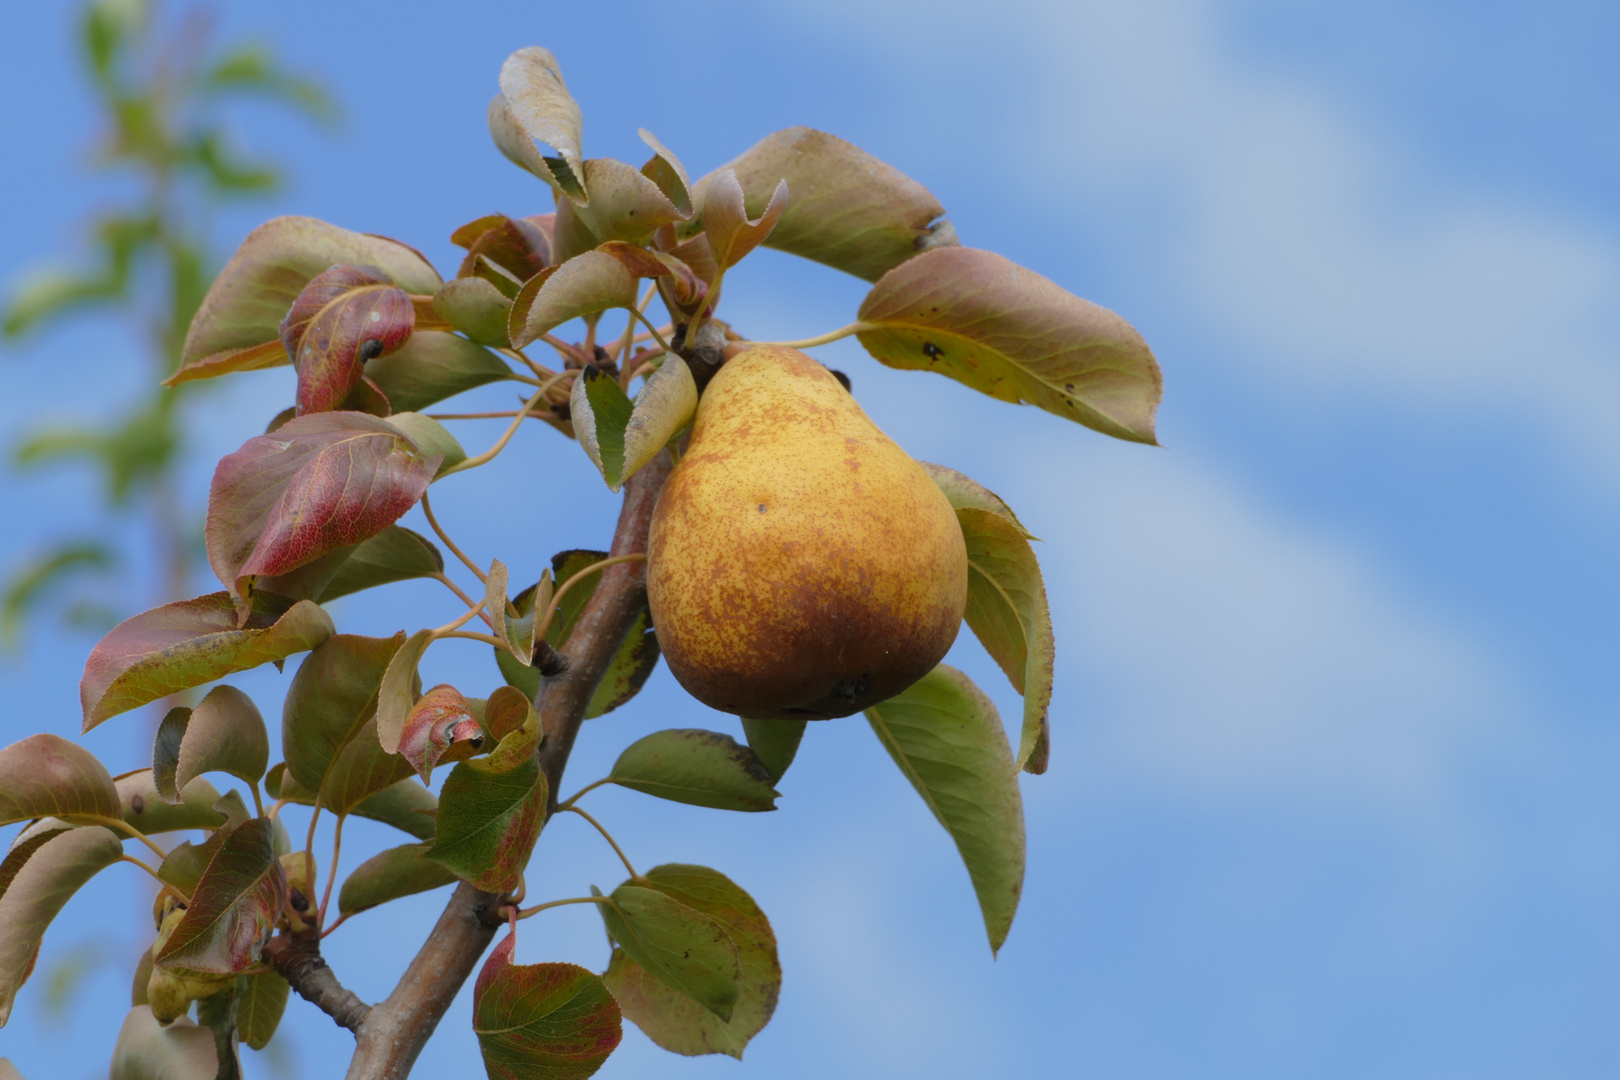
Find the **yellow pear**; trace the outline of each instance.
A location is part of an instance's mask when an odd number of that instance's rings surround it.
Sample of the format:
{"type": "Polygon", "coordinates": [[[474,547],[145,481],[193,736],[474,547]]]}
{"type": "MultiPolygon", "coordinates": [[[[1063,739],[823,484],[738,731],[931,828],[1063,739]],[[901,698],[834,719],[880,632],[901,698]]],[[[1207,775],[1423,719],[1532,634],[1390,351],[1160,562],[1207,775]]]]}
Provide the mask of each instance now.
{"type": "Polygon", "coordinates": [[[874,424],[825,366],[797,350],[761,345],[738,353],[719,370],[701,398],[688,448],[657,500],[651,524],[647,584],[653,624],[672,672],[685,689],[713,708],[751,718],[823,719],[849,715],[900,692],[934,668],[952,644],[962,621],[967,591],[967,555],[954,510],[928,474],[874,424]]]}

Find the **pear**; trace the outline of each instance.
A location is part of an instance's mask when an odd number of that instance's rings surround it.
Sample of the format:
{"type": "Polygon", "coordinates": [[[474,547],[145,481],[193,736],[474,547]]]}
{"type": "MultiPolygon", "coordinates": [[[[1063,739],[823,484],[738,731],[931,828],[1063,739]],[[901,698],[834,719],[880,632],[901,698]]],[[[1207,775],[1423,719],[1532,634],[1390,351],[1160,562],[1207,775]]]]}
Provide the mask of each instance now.
{"type": "Polygon", "coordinates": [[[689,693],[716,709],[755,719],[823,719],[846,716],[899,693],[934,668],[953,643],[964,616],[968,568],[963,537],[950,503],[925,471],[874,424],[829,370],[803,352],[760,345],[735,354],[714,376],[699,403],[688,448],[657,500],[650,526],[647,583],[653,626],[674,676],[689,693]]]}

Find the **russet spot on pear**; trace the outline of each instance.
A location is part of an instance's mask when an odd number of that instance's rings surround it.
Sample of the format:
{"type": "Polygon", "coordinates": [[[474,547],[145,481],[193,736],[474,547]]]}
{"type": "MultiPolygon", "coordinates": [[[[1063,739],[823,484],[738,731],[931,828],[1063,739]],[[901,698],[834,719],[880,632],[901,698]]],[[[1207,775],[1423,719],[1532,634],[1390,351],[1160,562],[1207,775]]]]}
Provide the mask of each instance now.
{"type": "Polygon", "coordinates": [[[650,527],[647,584],[653,624],[671,671],[686,690],[713,708],[751,718],[823,719],[849,715],[903,691],[942,660],[961,626],[967,591],[967,554],[953,508],[926,472],[876,426],[824,366],[797,350],[762,345],[738,353],[718,371],[700,401],[689,446],[658,499],[650,527]]]}

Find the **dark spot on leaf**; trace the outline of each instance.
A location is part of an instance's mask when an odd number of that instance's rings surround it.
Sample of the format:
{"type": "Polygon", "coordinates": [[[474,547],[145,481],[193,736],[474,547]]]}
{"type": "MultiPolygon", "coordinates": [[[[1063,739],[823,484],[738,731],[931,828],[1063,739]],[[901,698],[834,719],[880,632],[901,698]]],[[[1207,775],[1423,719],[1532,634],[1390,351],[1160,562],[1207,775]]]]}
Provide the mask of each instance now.
{"type": "Polygon", "coordinates": [[[925,341],[922,346],[922,352],[932,360],[936,360],[943,355],[943,350],[931,342],[925,341]]]}
{"type": "Polygon", "coordinates": [[[380,355],[384,348],[384,342],[379,339],[367,339],[360,347],[358,355],[362,362],[370,360],[380,355]]]}
{"type": "Polygon", "coordinates": [[[1073,393],[1074,389],[1074,384],[1070,383],[1065,385],[1065,391],[1073,393]]]}
{"type": "Polygon", "coordinates": [[[144,813],[145,803],[143,796],[137,794],[132,797],[131,806],[134,813],[138,815],[144,813]]]}

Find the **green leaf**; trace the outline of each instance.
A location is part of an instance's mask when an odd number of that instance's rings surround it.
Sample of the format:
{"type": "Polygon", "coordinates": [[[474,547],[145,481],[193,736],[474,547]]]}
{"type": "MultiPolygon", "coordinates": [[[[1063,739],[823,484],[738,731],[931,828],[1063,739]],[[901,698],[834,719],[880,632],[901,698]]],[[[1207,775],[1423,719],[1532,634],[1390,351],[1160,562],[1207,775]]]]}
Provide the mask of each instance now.
{"type": "Polygon", "coordinates": [[[236,986],[236,1012],[237,1026],[241,1041],[256,1051],[263,1050],[269,1043],[281,1021],[290,995],[290,985],[278,972],[271,970],[252,975],[239,976],[236,986]]]}
{"type": "Polygon", "coordinates": [[[660,366],[647,380],[637,396],[623,436],[623,464],[616,484],[610,480],[610,488],[616,492],[621,484],[656,456],[676,434],[690,424],[697,408],[698,391],[689,367],[681,357],[667,353],[660,366]]]}
{"type": "Polygon", "coordinates": [[[570,94],[557,61],[548,49],[530,46],[513,52],[503,63],[499,77],[500,93],[490,107],[490,128],[500,151],[516,164],[526,168],[579,205],[588,201],[579,179],[583,173],[582,150],[582,118],[580,109],[570,94]],[[557,150],[559,158],[544,158],[533,143],[541,142],[557,150]]]}
{"type": "Polygon", "coordinates": [[[377,730],[381,748],[388,753],[398,753],[407,717],[416,699],[416,691],[419,686],[417,667],[424,652],[433,639],[432,630],[424,629],[415,632],[404,641],[389,661],[377,692],[377,730]]]}
{"type": "MultiPolygon", "coordinates": [[[[199,843],[185,842],[173,847],[158,868],[159,878],[187,895],[194,893],[206,869],[230,832],[249,820],[250,816],[239,794],[232,789],[214,802],[213,810],[225,818],[224,824],[217,828],[206,840],[199,843]]],[[[280,826],[279,817],[275,825],[280,826]]]]}
{"type": "Polygon", "coordinates": [[[611,490],[617,491],[622,483],[625,460],[626,430],[635,410],[633,404],[615,378],[603,372],[594,364],[588,364],[574,381],[570,404],[571,417],[578,442],[601,473],[611,490]]]}
{"type": "Polygon", "coordinates": [[[180,803],[180,790],[204,773],[219,771],[228,773],[255,788],[268,766],[269,748],[268,735],[261,713],[246,694],[230,685],[215,686],[195,709],[173,709],[162,723],[154,750],[154,779],[163,798],[170,803],[180,803]]]}
{"type": "Polygon", "coordinates": [[[439,455],[442,459],[435,473],[436,477],[466,460],[468,455],[457,439],[442,424],[428,416],[414,412],[396,412],[388,418],[388,422],[406,435],[425,456],[439,455]]]}
{"type": "MultiPolygon", "coordinates": [[[[393,826],[420,840],[430,840],[434,837],[438,798],[412,777],[397,781],[354,805],[348,813],[393,826]]],[[[302,805],[313,805],[316,795],[285,774],[285,763],[277,763],[266,776],[266,789],[272,798],[283,799],[302,805]]]]}
{"type": "MultiPolygon", "coordinates": [[[[778,182],[785,181],[793,198],[765,245],[829,265],[871,282],[927,248],[955,242],[948,222],[936,222],[946,211],[922,185],[843,139],[804,127],[794,127],[772,134],[714,173],[733,170],[751,212],[763,212],[778,182]]],[[[700,203],[715,174],[698,181],[696,197],[700,203]]]]}
{"type": "Polygon", "coordinates": [[[95,817],[121,819],[122,815],[118,790],[104,766],[89,751],[68,740],[49,733],[37,733],[0,750],[0,825],[42,817],[95,817]]]}
{"type": "Polygon", "coordinates": [[[334,633],[330,617],[314,603],[302,600],[281,614],[267,603],[257,603],[245,627],[238,628],[235,604],[228,593],[220,592],[165,605],[126,619],[101,640],[90,654],[80,686],[85,731],[118,714],[181,691],[311,649],[334,633]]]}
{"type": "Polygon", "coordinates": [[[410,710],[403,725],[399,752],[421,777],[425,785],[430,782],[432,769],[442,760],[462,760],[484,745],[485,735],[482,727],[473,717],[462,694],[451,685],[442,684],[427,691],[410,710]],[[457,750],[462,751],[456,757],[451,754],[457,750]]]}
{"type": "Polygon", "coordinates": [[[734,265],[767,239],[784,215],[789,204],[790,190],[785,181],[776,183],[768,202],[757,218],[751,219],[745,206],[744,192],[734,171],[728,167],[708,176],[701,192],[704,231],[714,257],[721,271],[734,265]]]}
{"type": "Polygon", "coordinates": [[[689,997],[723,1021],[731,1022],[740,993],[741,972],[738,948],[720,922],[659,889],[626,883],[615,889],[608,901],[597,906],[609,934],[629,958],[658,980],[689,997]]]}
{"type": "Polygon", "coordinates": [[[443,570],[443,557],[432,543],[413,531],[397,525],[391,525],[375,536],[358,544],[337,549],[282,575],[258,577],[254,583],[255,595],[272,594],[292,600],[311,599],[323,604],[358,591],[408,579],[434,576],[443,570]]]}
{"type": "Polygon", "coordinates": [[[338,548],[368,539],[391,525],[422,497],[440,464],[440,455],[424,453],[398,429],[378,418],[355,412],[328,412],[296,417],[269,435],[256,436],[219,462],[211,484],[205,538],[211,568],[242,605],[250,594],[254,575],[281,575],[338,548]]]}
{"type": "Polygon", "coordinates": [[[956,470],[926,462],[918,461],[919,465],[929,474],[955,509],[974,508],[997,514],[1013,524],[1024,538],[1030,540],[1039,540],[1025,528],[1008,505],[996,494],[956,470]]]}
{"type": "Polygon", "coordinates": [[[442,787],[434,844],[427,855],[473,886],[487,892],[506,893],[515,888],[537,839],[548,796],[548,786],[535,758],[508,772],[485,772],[464,763],[456,765],[442,787]]]}
{"type": "Polygon", "coordinates": [[[577,206],[577,215],[595,235],[603,240],[617,240],[635,244],[645,243],[658,227],[687,219],[691,214],[681,212],[664,193],[656,181],[624,162],[609,158],[587,160],[583,164],[584,183],[590,197],[587,204],[577,206]]]}
{"type": "Polygon", "coordinates": [[[479,1041],[487,1074],[494,1080],[583,1080],[595,1073],[620,1042],[622,1031],[619,1007],[599,977],[576,965],[561,963],[512,965],[515,935],[509,934],[496,945],[475,982],[473,1027],[479,1041]]]}
{"type": "MultiPolygon", "coordinates": [[[[446,283],[434,296],[433,303],[436,312],[457,330],[479,346],[510,347],[508,323],[513,302],[493,284],[481,277],[467,276],[446,283]]],[[[506,377],[502,373],[494,378],[506,377]]]]}
{"type": "Polygon", "coordinates": [[[683,218],[691,217],[694,207],[694,202],[691,192],[692,185],[686,169],[679,159],[645,128],[638,128],[638,135],[654,152],[654,156],[642,167],[641,172],[655,183],[683,218]]]}
{"type": "Polygon", "coordinates": [[[402,632],[386,639],[346,634],[335,635],[306,656],[290,683],[283,704],[282,747],[287,774],[308,792],[319,792],[341,750],[357,738],[361,728],[375,715],[379,687],[389,663],[405,642],[402,632]]]}
{"type": "Polygon", "coordinates": [[[747,893],[719,872],[700,866],[669,864],[653,868],[639,882],[718,922],[737,948],[739,964],[738,996],[729,1021],[725,1021],[647,972],[621,949],[615,950],[604,980],[626,1015],[663,1049],[685,1055],[724,1053],[741,1060],[745,1046],[769,1022],[777,1002],[782,978],[774,934],[763,912],[747,893]]]}
{"type": "Polygon", "coordinates": [[[993,953],[999,950],[1010,927],[1022,889],[1025,860],[1024,820],[1016,770],[1001,722],[991,701],[961,672],[942,664],[906,691],[865,711],[867,719],[887,750],[955,842],[977,894],[993,953]]]}
{"type": "Polygon", "coordinates": [[[209,1028],[197,1026],[188,1016],[181,1016],[167,1026],[160,1025],[148,1005],[142,1004],[131,1009],[120,1030],[114,1050],[108,1080],[216,1080],[220,1069],[213,1033],[209,1028]]]}
{"type": "Polygon", "coordinates": [[[1046,770],[1049,754],[1049,710],[1055,661],[1051,620],[1038,561],[1020,526],[998,513],[967,506],[956,511],[968,552],[969,586],[965,616],[967,623],[1025,701],[1016,765],[1036,775],[1046,770]]]}
{"type": "MultiPolygon", "coordinates": [[[[400,350],[367,362],[365,374],[387,397],[395,412],[419,411],[442,400],[489,383],[509,378],[512,373],[508,365],[488,349],[456,335],[440,331],[419,330],[400,350]]],[[[504,334],[504,313],[501,325],[504,334]]]]}
{"type": "Polygon", "coordinates": [[[123,820],[149,836],[166,832],[196,829],[216,829],[225,823],[225,816],[213,808],[221,795],[206,778],[200,777],[191,780],[180,792],[180,802],[172,805],[160,795],[154,781],[153,770],[148,768],[126,774],[115,779],[120,799],[123,820]]]}
{"type": "Polygon", "coordinates": [[[258,963],[286,900],[286,879],[274,850],[272,824],[259,817],[234,828],[226,837],[204,871],[181,920],[154,959],[157,965],[182,975],[237,974],[258,963]]]}
{"type": "Polygon", "coordinates": [[[712,808],[754,812],[775,810],[778,793],[772,786],[771,774],[752,751],[723,733],[693,729],[672,729],[654,733],[631,744],[617,759],[609,779],[622,786],[681,803],[712,808]]]}
{"type": "Polygon", "coordinates": [[[795,758],[808,722],[803,720],[763,719],[740,718],[749,747],[775,782],[779,782],[795,758]]]}
{"type": "Polygon", "coordinates": [[[499,559],[493,559],[486,580],[485,610],[491,617],[495,637],[501,641],[513,658],[523,665],[530,665],[536,645],[533,639],[534,613],[531,607],[527,617],[511,618],[508,614],[508,600],[509,570],[499,559]]]}
{"type": "Polygon", "coordinates": [[[409,295],[373,268],[339,264],[315,276],[300,293],[279,328],[279,336],[298,373],[297,406],[299,416],[341,408],[362,377],[366,361],[395,351],[405,344],[415,330],[415,312],[409,295]]]}
{"type": "Polygon", "coordinates": [[[509,335],[515,347],[523,347],[571,319],[593,315],[614,308],[631,308],[637,303],[639,278],[623,261],[608,252],[589,250],[577,255],[549,272],[530,299],[527,288],[514,302],[509,324],[509,335]]]}
{"type": "Polygon", "coordinates": [[[889,367],[940,372],[1000,401],[1029,403],[1120,439],[1154,444],[1154,417],[1163,389],[1157,360],[1139,334],[1117,314],[1070,294],[1056,284],[991,252],[950,246],[926,252],[886,273],[861,304],[857,317],[866,327],[857,336],[870,354],[889,367]]]}
{"type": "Polygon", "coordinates": [[[52,920],[70,898],[88,879],[123,856],[121,840],[108,829],[92,826],[49,834],[12,870],[0,896],[0,1027],[8,1021],[18,990],[30,973],[42,936],[52,920]]]}
{"type": "Polygon", "coordinates": [[[228,372],[230,354],[246,350],[264,351],[274,345],[274,352],[257,367],[289,362],[278,338],[280,324],[307,283],[325,270],[342,263],[375,267],[408,293],[433,295],[442,283],[434,269],[413,249],[387,238],[355,233],[311,218],[278,217],[252,231],[215,280],[191,324],[182,355],[182,367],[168,381],[172,384],[228,372]]]}
{"type": "Polygon", "coordinates": [[[338,898],[340,914],[348,916],[396,899],[438,888],[456,881],[456,875],[440,863],[424,856],[430,845],[424,842],[390,848],[368,859],[353,871],[343,883],[338,898]]]}
{"type": "Polygon", "coordinates": [[[368,717],[341,749],[328,769],[321,790],[321,806],[338,815],[346,815],[357,810],[364,802],[413,774],[411,764],[404,757],[384,751],[379,744],[375,717],[368,717]]]}

